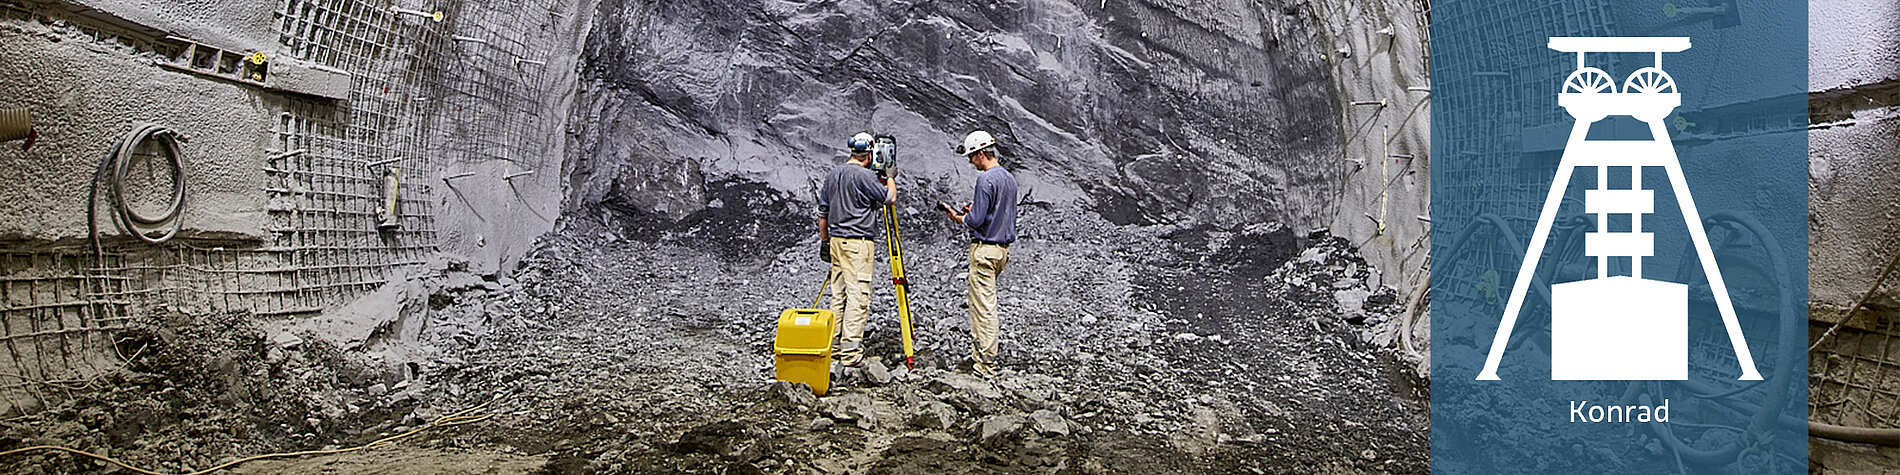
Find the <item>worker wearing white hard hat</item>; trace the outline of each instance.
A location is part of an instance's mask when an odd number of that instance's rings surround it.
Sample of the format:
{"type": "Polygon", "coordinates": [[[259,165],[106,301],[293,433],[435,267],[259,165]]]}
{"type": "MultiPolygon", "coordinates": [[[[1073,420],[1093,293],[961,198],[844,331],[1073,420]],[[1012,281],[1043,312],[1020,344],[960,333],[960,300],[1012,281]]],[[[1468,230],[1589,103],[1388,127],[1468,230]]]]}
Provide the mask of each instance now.
{"type": "Polygon", "coordinates": [[[885,180],[881,185],[876,172],[870,170],[873,137],[867,133],[859,133],[847,141],[851,159],[829,173],[818,194],[819,208],[818,222],[824,259],[831,263],[831,281],[837,283],[832,289],[830,308],[840,320],[835,334],[838,359],[841,365],[852,367],[860,365],[864,357],[862,343],[872,292],[874,245],[872,239],[878,228],[879,208],[896,200],[895,180],[885,180]]]}
{"type": "Polygon", "coordinates": [[[968,228],[970,237],[968,280],[968,310],[972,335],[972,370],[982,376],[993,378],[998,361],[1000,326],[997,304],[998,278],[1009,260],[1009,247],[1016,239],[1017,197],[1017,182],[1007,170],[1001,167],[995,150],[996,140],[990,133],[979,130],[969,134],[957,149],[979,171],[972,204],[963,207],[961,213],[945,210],[948,217],[968,228]]]}

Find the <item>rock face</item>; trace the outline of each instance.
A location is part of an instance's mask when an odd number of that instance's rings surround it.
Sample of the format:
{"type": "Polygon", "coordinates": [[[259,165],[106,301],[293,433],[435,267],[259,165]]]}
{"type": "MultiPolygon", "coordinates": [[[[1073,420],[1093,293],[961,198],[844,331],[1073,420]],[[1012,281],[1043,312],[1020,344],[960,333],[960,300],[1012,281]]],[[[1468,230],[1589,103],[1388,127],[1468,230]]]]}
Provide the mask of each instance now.
{"type": "Polygon", "coordinates": [[[841,162],[844,137],[862,130],[894,135],[900,141],[900,208],[930,210],[936,200],[967,202],[974,171],[948,148],[972,128],[997,134],[1005,165],[1019,178],[1024,203],[1090,209],[1119,224],[1188,223],[1227,226],[1276,220],[1297,228],[1325,225],[1339,167],[1340,111],[1309,13],[1276,2],[1151,0],[1105,2],[1040,0],[913,2],[764,2],[760,1],[648,2],[602,1],[586,49],[579,96],[570,129],[570,211],[600,211],[639,237],[674,235],[709,240],[735,255],[807,239],[816,189],[825,173],[841,162]]]}

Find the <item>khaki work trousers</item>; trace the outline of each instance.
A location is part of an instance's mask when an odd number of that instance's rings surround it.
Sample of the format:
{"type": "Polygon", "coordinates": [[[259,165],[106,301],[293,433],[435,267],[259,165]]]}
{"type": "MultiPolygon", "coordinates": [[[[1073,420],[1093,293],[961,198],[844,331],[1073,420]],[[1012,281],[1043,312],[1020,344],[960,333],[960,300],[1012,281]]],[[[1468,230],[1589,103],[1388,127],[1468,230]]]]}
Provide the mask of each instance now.
{"type": "Polygon", "coordinates": [[[830,308],[839,320],[833,335],[837,338],[837,358],[843,365],[852,366],[860,364],[864,358],[862,342],[872,295],[874,244],[871,240],[833,237],[829,242],[832,259],[831,279],[833,283],[830,308]]]}
{"type": "Polygon", "coordinates": [[[998,276],[1008,263],[1008,247],[999,245],[977,243],[970,246],[968,278],[968,302],[970,325],[973,339],[971,356],[974,364],[972,369],[980,375],[994,376],[997,363],[1000,327],[997,304],[998,276]]]}

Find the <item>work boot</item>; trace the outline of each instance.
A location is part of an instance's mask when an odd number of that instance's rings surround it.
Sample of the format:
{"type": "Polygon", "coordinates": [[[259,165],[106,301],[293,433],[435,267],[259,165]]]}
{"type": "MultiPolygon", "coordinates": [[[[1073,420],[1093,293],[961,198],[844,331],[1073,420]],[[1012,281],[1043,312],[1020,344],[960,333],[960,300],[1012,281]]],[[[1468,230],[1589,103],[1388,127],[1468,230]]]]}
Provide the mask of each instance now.
{"type": "Polygon", "coordinates": [[[972,372],[978,376],[986,380],[992,381],[996,379],[998,375],[997,371],[993,366],[985,364],[978,363],[972,365],[972,372]]]}

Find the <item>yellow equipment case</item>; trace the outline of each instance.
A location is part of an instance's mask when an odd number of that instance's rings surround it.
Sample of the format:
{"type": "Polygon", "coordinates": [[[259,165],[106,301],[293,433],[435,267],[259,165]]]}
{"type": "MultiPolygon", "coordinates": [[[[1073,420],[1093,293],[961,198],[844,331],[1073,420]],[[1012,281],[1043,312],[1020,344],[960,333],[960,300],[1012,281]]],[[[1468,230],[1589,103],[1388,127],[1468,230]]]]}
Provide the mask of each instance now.
{"type": "Polygon", "coordinates": [[[808,384],[816,395],[825,395],[829,388],[832,351],[831,343],[834,333],[835,317],[833,311],[821,309],[786,309],[778,319],[774,347],[776,374],[777,380],[808,384]]]}

